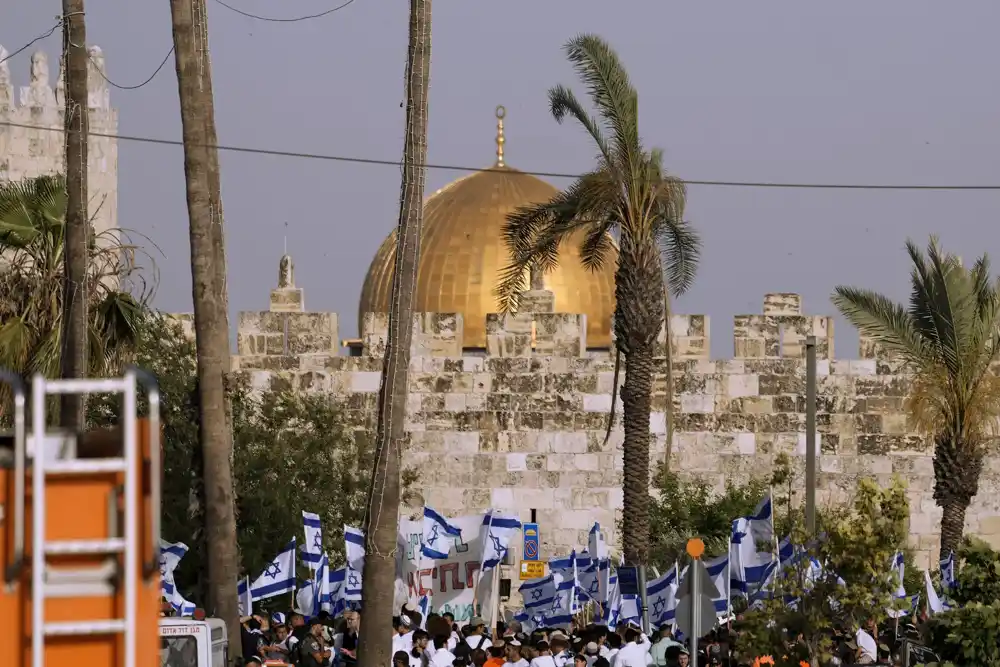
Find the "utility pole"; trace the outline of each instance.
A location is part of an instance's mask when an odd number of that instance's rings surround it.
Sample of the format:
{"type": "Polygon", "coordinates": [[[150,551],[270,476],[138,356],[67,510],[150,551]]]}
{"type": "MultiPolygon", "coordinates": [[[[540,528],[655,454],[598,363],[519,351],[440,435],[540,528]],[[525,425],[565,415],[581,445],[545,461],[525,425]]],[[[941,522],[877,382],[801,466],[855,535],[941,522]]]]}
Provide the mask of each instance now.
{"type": "MultiPolygon", "coordinates": [[[[88,287],[87,283],[89,218],[88,213],[88,81],[89,59],[86,37],[84,0],[62,0],[63,72],[65,79],[65,104],[64,113],[66,202],[64,245],[63,304],[61,327],[62,341],[60,360],[61,378],[85,378],[88,370],[88,287]]],[[[84,395],[68,394],[61,397],[60,420],[62,425],[75,431],[83,431],[85,404],[84,395]]]]}
{"type": "Polygon", "coordinates": [[[810,536],[814,536],[816,531],[816,477],[817,455],[816,430],[817,395],[817,374],[816,337],[812,335],[806,337],[806,484],[806,528],[810,536]]]}

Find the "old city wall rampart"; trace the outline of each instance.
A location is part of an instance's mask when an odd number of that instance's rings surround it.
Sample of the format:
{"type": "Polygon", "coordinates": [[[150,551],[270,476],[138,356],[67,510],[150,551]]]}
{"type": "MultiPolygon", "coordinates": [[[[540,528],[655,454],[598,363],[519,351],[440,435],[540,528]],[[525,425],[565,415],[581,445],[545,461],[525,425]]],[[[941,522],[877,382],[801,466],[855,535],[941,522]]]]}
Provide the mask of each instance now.
{"type": "MultiPolygon", "coordinates": [[[[517,512],[526,520],[533,508],[542,527],[544,557],[586,544],[586,532],[595,520],[614,531],[622,506],[621,425],[617,423],[609,443],[604,445],[606,422],[611,403],[614,361],[608,350],[587,350],[585,315],[545,312],[547,292],[526,293],[526,312],[513,316],[487,316],[487,350],[463,350],[462,315],[427,313],[414,317],[407,428],[409,440],[405,464],[418,470],[417,496],[435,509],[452,515],[494,508],[517,512]]],[[[768,474],[778,453],[787,453],[802,472],[805,450],[805,336],[816,335],[818,362],[819,505],[848,501],[858,476],[872,476],[887,485],[895,474],[907,480],[911,505],[911,543],[924,565],[936,554],[940,513],[933,500],[932,450],[927,440],[913,431],[902,410],[908,382],[895,362],[882,356],[869,341],[861,340],[860,359],[833,359],[833,318],[803,315],[797,294],[766,294],[762,314],[735,316],[733,359],[711,360],[709,319],[701,314],[673,316],[676,429],[673,452],[673,468],[703,477],[720,490],[727,481],[768,474]]],[[[386,315],[369,313],[363,319],[363,338],[354,356],[341,355],[337,315],[305,311],[302,288],[288,287],[273,291],[269,311],[240,313],[236,365],[260,390],[275,384],[335,396],[356,428],[372,427],[387,329],[386,315]]],[[[967,516],[967,530],[994,541],[1000,538],[1000,459],[990,457],[978,495],[967,516]]],[[[654,461],[661,461],[666,451],[664,376],[657,377],[651,425],[654,461]]]]}

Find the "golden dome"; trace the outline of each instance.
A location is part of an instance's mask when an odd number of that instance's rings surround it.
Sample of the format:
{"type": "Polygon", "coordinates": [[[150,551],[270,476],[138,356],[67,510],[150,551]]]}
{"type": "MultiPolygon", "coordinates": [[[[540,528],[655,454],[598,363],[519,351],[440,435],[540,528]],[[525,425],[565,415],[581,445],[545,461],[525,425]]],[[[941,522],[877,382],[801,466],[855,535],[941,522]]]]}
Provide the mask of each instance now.
{"type": "MultiPolygon", "coordinates": [[[[462,177],[434,193],[425,201],[422,237],[414,309],[418,312],[461,313],[464,319],[464,347],[486,347],[485,316],[498,311],[494,290],[500,271],[509,264],[510,256],[501,236],[506,216],[519,207],[549,201],[559,191],[547,182],[503,165],[502,106],[498,110],[497,166],[462,177]]],[[[555,312],[587,314],[587,347],[609,347],[611,322],[614,309],[614,274],[617,262],[613,255],[601,270],[593,272],[581,265],[579,254],[580,239],[570,239],[561,246],[558,266],[544,275],[545,288],[555,294],[555,312]]],[[[359,329],[365,312],[388,312],[394,266],[396,235],[394,230],[380,247],[371,264],[364,283],[359,306],[359,329]]]]}

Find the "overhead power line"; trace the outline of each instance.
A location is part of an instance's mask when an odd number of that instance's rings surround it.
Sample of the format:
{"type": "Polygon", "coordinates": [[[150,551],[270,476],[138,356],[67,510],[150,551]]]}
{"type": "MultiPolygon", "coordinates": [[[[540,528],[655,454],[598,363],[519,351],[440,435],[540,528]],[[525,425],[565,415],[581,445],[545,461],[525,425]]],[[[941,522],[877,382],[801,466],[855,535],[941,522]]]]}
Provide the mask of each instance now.
{"type": "Polygon", "coordinates": [[[0,60],[0,65],[26,50],[36,43],[49,37],[55,33],[62,25],[62,18],[60,18],[58,22],[48,31],[38,36],[0,60]]]}
{"type": "MultiPolygon", "coordinates": [[[[828,183],[678,179],[686,185],[742,188],[800,189],[857,190],[934,191],[1000,191],[1000,185],[920,184],[828,183]]],[[[400,167],[402,163],[396,160],[334,155],[227,145],[193,145],[198,148],[213,148],[224,152],[369,165],[400,167]]],[[[184,147],[184,141],[140,136],[90,132],[90,136],[108,138],[129,142],[169,146],[184,147]]],[[[505,168],[484,168],[446,164],[428,163],[422,166],[430,170],[472,172],[511,171],[505,168]]],[[[516,170],[522,174],[555,179],[576,179],[584,175],[572,173],[516,170]]],[[[63,128],[39,126],[1,121],[0,126],[14,127],[42,131],[63,132],[63,128]]]]}
{"type": "Polygon", "coordinates": [[[160,72],[166,64],[171,56],[174,52],[174,48],[172,45],[159,65],[149,77],[140,83],[135,85],[122,85],[115,82],[109,78],[93,60],[93,58],[90,58],[91,62],[95,65],[93,69],[110,85],[116,89],[125,90],[136,90],[150,83],[160,72]]]}
{"type": "Polygon", "coordinates": [[[345,8],[353,3],[356,0],[348,0],[340,5],[316,14],[302,16],[291,18],[280,18],[259,16],[242,10],[227,3],[222,0],[214,0],[220,5],[242,16],[257,20],[268,22],[291,23],[320,18],[331,14],[345,8]]]}

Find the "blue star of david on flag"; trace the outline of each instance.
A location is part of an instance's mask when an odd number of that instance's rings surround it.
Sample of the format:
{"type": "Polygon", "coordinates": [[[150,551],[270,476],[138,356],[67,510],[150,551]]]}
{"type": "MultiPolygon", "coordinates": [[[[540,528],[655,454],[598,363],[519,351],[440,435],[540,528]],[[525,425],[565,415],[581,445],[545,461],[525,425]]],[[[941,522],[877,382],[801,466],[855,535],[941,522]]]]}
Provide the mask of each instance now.
{"type": "Polygon", "coordinates": [[[531,592],[532,597],[533,598],[531,599],[536,601],[542,598],[543,592],[541,589],[536,589],[531,592]]]}
{"type": "Polygon", "coordinates": [[[658,597],[653,604],[653,608],[654,614],[658,616],[662,614],[665,608],[666,600],[662,598],[658,597]]]}
{"type": "Polygon", "coordinates": [[[322,534],[318,532],[314,534],[313,547],[321,550],[323,545],[322,542],[322,534]]]}
{"type": "Polygon", "coordinates": [[[348,580],[348,584],[353,587],[357,587],[361,585],[361,581],[355,572],[351,572],[348,580]]]}
{"type": "Polygon", "coordinates": [[[426,539],[426,543],[432,546],[436,543],[439,537],[439,524],[435,523],[432,527],[430,535],[426,539]]]}
{"type": "Polygon", "coordinates": [[[267,566],[265,570],[264,575],[272,580],[277,578],[277,577],[281,572],[280,564],[276,562],[272,562],[267,566]]]}
{"type": "Polygon", "coordinates": [[[493,549],[494,549],[496,554],[502,554],[507,550],[501,543],[498,537],[491,532],[489,534],[489,538],[492,542],[493,549]]]}
{"type": "Polygon", "coordinates": [[[558,594],[553,600],[551,608],[553,611],[561,609],[561,598],[558,594]]]}
{"type": "Polygon", "coordinates": [[[425,557],[435,560],[447,559],[455,542],[455,538],[461,538],[462,531],[459,527],[431,508],[424,506],[421,541],[421,554],[425,557]]]}

